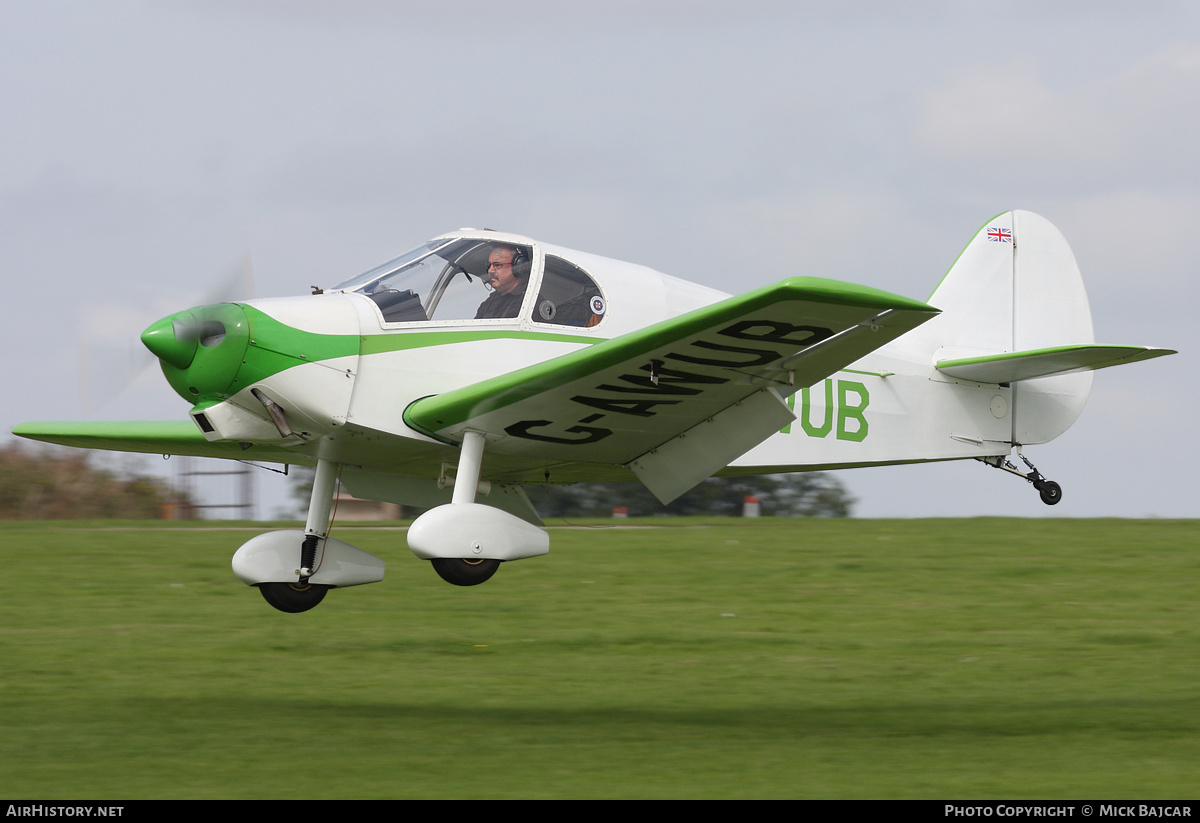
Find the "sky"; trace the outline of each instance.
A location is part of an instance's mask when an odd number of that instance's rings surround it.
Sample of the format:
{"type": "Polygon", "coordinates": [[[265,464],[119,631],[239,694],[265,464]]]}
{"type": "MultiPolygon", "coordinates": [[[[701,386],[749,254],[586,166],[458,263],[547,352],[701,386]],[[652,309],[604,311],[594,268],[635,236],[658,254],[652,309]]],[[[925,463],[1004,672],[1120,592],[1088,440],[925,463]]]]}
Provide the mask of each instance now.
{"type": "MultiPolygon", "coordinates": [[[[1197,439],[1179,434],[1197,404],[1196,272],[1200,266],[1200,4],[1159,0],[826,2],[679,0],[411,0],[181,0],[169,1],[0,0],[0,274],[6,295],[0,434],[27,420],[183,419],[188,407],[152,367],[124,386],[109,371],[114,355],[88,359],[91,389],[81,390],[79,351],[136,350],[139,331],[162,316],[212,299],[250,257],[257,297],[307,294],[311,285],[331,286],[450,229],[485,226],[640,264],[733,293],[797,275],[829,276],[925,300],[970,237],[993,215],[1012,208],[1031,209],[1054,222],[1071,243],[1087,285],[1098,342],[1177,348],[1175,356],[1096,373],[1089,407],[1066,435],[1027,452],[1043,473],[1063,486],[1063,502],[1046,508],[1027,483],[972,461],[840,472],[861,516],[1198,517],[1200,505],[1190,483],[1197,439]]],[[[258,513],[269,517],[288,501],[283,480],[263,472],[258,513]]]]}

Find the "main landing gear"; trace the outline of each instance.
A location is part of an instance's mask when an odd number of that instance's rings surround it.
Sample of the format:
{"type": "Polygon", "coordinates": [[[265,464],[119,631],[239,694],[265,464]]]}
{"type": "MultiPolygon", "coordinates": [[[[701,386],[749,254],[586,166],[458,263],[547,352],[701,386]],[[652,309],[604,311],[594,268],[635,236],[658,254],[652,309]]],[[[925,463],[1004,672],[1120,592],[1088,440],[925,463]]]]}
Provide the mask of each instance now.
{"type": "Polygon", "coordinates": [[[243,544],[234,555],[232,565],[235,575],[248,585],[257,587],[268,604],[285,613],[301,613],[318,606],[331,588],[341,588],[381,581],[384,574],[384,562],[379,558],[329,535],[329,520],[339,466],[324,459],[318,461],[305,530],[284,530],[260,534],[243,544]]]}
{"type": "MultiPolygon", "coordinates": [[[[238,549],[232,561],[234,574],[248,585],[258,587],[264,599],[275,609],[290,613],[304,612],[318,605],[330,589],[379,582],[384,576],[383,560],[329,535],[330,517],[339,465],[319,458],[304,531],[292,530],[270,532],[254,537],[238,549]]],[[[492,578],[502,562],[547,554],[549,547],[549,535],[540,527],[505,510],[474,502],[479,483],[485,440],[484,434],[470,430],[464,434],[451,502],[430,509],[415,520],[408,530],[408,545],[416,556],[429,561],[441,579],[458,586],[476,586],[492,578]]]]}
{"type": "Polygon", "coordinates": [[[479,585],[492,577],[502,562],[546,554],[549,548],[549,537],[543,529],[506,511],[475,502],[480,479],[485,443],[485,434],[468,429],[463,436],[450,503],[434,507],[417,518],[409,528],[407,538],[409,547],[417,557],[430,561],[434,570],[444,580],[459,587],[479,585]]]}
{"type": "Polygon", "coordinates": [[[314,478],[305,531],[305,536],[300,548],[300,561],[295,573],[298,578],[296,582],[260,584],[258,588],[266,601],[276,609],[289,613],[300,613],[316,607],[323,599],[330,586],[310,583],[310,579],[318,567],[317,552],[322,540],[328,537],[329,521],[338,473],[338,465],[326,460],[319,460],[314,478]]]}
{"type": "Polygon", "coordinates": [[[1045,479],[1032,463],[1023,454],[1018,448],[1017,455],[1025,464],[1028,468],[1028,472],[1023,472],[1007,458],[1001,456],[982,458],[977,458],[986,464],[1021,477],[1031,483],[1038,492],[1042,502],[1048,505],[1056,505],[1062,499],[1062,490],[1059,483],[1045,479]]]}

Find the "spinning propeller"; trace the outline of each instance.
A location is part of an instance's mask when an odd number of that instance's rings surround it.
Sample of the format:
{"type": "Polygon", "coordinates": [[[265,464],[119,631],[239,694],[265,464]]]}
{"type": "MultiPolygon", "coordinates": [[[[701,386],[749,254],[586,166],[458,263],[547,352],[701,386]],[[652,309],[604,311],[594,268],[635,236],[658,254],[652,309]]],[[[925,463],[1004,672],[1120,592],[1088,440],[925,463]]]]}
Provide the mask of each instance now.
{"type": "MultiPolygon", "coordinates": [[[[221,322],[193,310],[172,315],[170,333],[173,343],[167,343],[167,336],[160,327],[163,321],[156,323],[142,335],[142,343],[133,342],[134,335],[126,327],[120,330],[125,343],[108,343],[85,339],[80,341],[78,357],[81,407],[84,413],[91,413],[122,392],[158,360],[175,364],[179,368],[184,368],[179,363],[189,349],[194,350],[197,345],[215,345],[223,331],[221,322]]],[[[253,271],[248,253],[235,269],[206,294],[198,305],[207,308],[220,304],[254,297],[253,271]]]]}

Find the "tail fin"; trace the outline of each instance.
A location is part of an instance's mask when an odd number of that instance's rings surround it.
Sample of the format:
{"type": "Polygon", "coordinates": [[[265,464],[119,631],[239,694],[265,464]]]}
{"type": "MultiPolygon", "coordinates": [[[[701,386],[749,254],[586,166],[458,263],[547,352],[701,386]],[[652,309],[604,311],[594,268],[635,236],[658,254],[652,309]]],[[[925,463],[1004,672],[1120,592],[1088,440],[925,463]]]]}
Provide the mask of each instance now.
{"type": "Polygon", "coordinates": [[[1089,303],[1075,258],[1062,234],[1046,219],[1027,211],[1009,211],[989,220],[969,243],[927,302],[944,312],[934,321],[942,346],[933,354],[937,371],[953,379],[984,383],[1013,384],[1012,443],[1019,444],[1045,443],[1065,431],[1081,413],[1090,392],[1093,370],[1174,352],[1144,347],[1095,346],[1089,303]]]}
{"type": "Polygon", "coordinates": [[[1078,266],[1064,237],[1049,221],[1031,212],[1009,211],[989,220],[968,244],[927,302],[941,309],[948,322],[947,348],[962,349],[965,357],[972,348],[979,354],[1009,352],[1066,345],[1090,344],[1094,342],[1090,309],[1078,266]]]}

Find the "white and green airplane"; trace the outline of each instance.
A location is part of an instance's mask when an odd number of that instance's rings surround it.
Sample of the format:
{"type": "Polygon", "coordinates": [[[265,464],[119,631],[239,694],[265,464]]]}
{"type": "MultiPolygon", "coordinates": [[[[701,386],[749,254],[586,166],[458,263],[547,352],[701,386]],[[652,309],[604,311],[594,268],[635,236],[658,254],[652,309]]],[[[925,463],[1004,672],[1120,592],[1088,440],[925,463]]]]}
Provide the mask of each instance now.
{"type": "Polygon", "coordinates": [[[1059,231],[1037,214],[1013,210],[985,223],[925,303],[867,287],[799,276],[734,297],[647,268],[488,230],[453,231],[332,289],[306,296],[202,306],[163,318],[141,334],[173,389],[192,405],[186,422],[23,423],[15,435],[77,447],[310,465],[317,467],[305,529],[264,533],[243,544],[233,558],[234,572],[280,610],[299,613],[318,604],[329,589],[380,581],[384,561],[327,534],[337,481],[358,497],[427,508],[408,530],[408,547],[452,584],[475,585],[489,579],[501,563],[548,553],[549,539],[522,486],[587,481],[640,481],[666,504],[711,475],[747,475],[972,458],[1024,477],[1049,505],[1061,499],[1059,484],[1045,479],[1021,452],[1064,433],[1083,409],[1095,369],[1175,353],[1150,347],[1095,345],[1088,301],[1074,257],[1059,231]],[[1027,468],[1021,471],[1008,457],[1015,451],[1027,468]]]}

